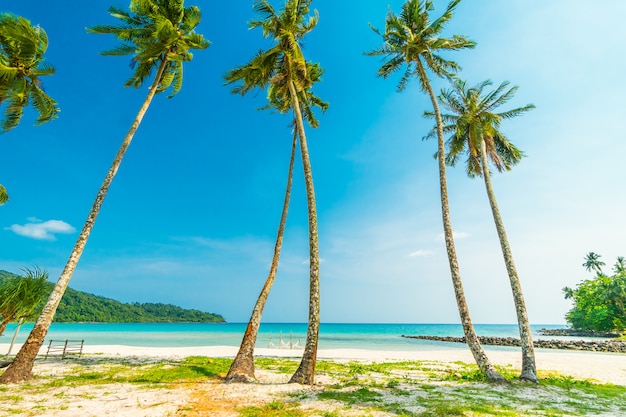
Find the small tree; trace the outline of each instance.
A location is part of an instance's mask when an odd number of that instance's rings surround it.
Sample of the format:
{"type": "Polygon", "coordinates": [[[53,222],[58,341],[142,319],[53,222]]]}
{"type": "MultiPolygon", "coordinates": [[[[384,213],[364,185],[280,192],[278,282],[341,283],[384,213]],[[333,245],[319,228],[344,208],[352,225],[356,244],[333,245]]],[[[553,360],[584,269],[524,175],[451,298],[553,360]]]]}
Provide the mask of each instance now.
{"type": "Polygon", "coordinates": [[[24,269],[24,276],[18,276],[5,279],[0,285],[0,336],[3,334],[8,323],[32,319],[37,316],[44,300],[51,290],[48,284],[48,273],[36,267],[33,269],[24,269]]]}
{"type": "Polygon", "coordinates": [[[589,330],[605,332],[626,332],[626,272],[624,268],[624,257],[618,257],[613,269],[614,274],[610,276],[604,274],[598,270],[604,263],[599,261],[600,255],[591,252],[586,256],[586,261],[583,265],[590,271],[596,271],[596,275],[593,279],[584,280],[574,289],[568,287],[562,288],[566,299],[574,300],[574,307],[566,314],[566,319],[574,329],[589,330]]]}

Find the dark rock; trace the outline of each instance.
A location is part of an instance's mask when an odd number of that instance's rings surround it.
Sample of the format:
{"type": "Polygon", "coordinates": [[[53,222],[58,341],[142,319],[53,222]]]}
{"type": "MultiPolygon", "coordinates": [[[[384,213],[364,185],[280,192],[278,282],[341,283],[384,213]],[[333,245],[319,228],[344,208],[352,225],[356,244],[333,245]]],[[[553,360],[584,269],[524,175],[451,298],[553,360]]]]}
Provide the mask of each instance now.
{"type": "Polygon", "coordinates": [[[586,337],[609,338],[617,338],[621,335],[619,333],[607,332],[599,332],[592,330],[583,330],[566,328],[562,329],[546,329],[544,328],[539,331],[540,334],[546,336],[557,336],[580,337],[586,337]]]}

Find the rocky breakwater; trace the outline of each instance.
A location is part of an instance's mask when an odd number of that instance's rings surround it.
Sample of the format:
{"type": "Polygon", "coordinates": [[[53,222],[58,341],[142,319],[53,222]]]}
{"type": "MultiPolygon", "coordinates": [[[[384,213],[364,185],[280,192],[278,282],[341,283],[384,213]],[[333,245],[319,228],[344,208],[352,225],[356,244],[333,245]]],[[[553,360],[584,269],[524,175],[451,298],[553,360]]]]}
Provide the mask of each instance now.
{"type": "Polygon", "coordinates": [[[620,337],[620,333],[608,332],[601,332],[590,330],[583,330],[567,328],[559,329],[548,329],[542,328],[538,333],[544,336],[552,336],[583,337],[612,338],[616,338],[620,337]]]}
{"type": "MultiPolygon", "coordinates": [[[[548,340],[539,339],[533,341],[535,347],[538,348],[587,351],[603,352],[626,353],[626,341],[608,340],[593,341],[575,340],[560,340],[556,339],[548,340]]],[[[520,339],[511,337],[486,337],[478,336],[482,345],[505,346],[521,346],[520,339]]],[[[405,338],[447,342],[465,343],[465,337],[422,336],[401,335],[405,338]]]]}

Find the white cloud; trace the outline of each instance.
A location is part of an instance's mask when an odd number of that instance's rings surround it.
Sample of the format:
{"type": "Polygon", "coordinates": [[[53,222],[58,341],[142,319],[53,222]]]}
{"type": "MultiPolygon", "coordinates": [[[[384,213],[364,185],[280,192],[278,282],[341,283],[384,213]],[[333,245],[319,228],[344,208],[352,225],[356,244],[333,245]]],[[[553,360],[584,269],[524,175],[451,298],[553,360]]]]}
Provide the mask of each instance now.
{"type": "Polygon", "coordinates": [[[15,224],[5,229],[10,230],[19,235],[39,240],[56,240],[55,234],[60,234],[58,233],[67,234],[74,233],[76,230],[72,225],[60,220],[50,220],[42,222],[41,220],[34,218],[29,218],[30,223],[22,225],[15,224]]]}
{"type": "Polygon", "coordinates": [[[433,252],[428,250],[423,250],[421,249],[410,253],[409,256],[410,257],[416,257],[427,256],[433,254],[433,252]]]}

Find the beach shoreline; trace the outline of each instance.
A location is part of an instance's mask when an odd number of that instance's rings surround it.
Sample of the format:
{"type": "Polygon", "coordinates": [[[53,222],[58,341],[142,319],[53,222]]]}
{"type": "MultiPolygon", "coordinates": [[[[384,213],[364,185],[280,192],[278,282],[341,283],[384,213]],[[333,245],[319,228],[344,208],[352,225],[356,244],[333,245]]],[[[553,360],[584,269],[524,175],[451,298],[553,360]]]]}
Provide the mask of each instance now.
{"type": "MultiPolygon", "coordinates": [[[[557,373],[575,378],[626,386],[626,355],[613,353],[544,349],[536,349],[536,359],[538,370],[557,373]]],[[[468,349],[397,350],[390,351],[352,348],[353,349],[320,349],[317,356],[318,360],[383,362],[402,361],[429,361],[446,363],[461,362],[471,364],[475,362],[468,349]]],[[[201,356],[227,358],[234,358],[238,348],[234,346],[161,347],[146,347],[119,345],[87,345],[83,349],[83,356],[96,357],[131,358],[175,360],[193,356],[201,356]]],[[[521,352],[517,349],[501,349],[485,346],[485,351],[494,365],[509,366],[516,369],[521,369],[521,352]]],[[[299,360],[303,349],[255,348],[255,357],[285,358],[299,360]]],[[[38,364],[43,362],[48,347],[44,344],[40,350],[38,364]]],[[[8,351],[9,344],[0,344],[0,353],[8,351]]],[[[13,347],[14,355],[19,350],[20,344],[13,347]]]]}

